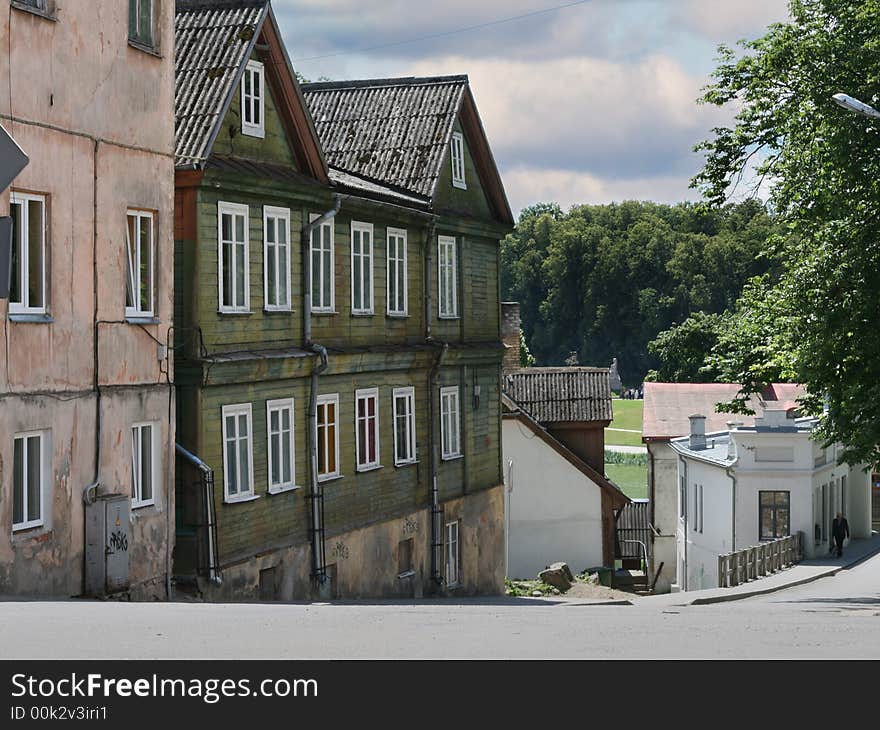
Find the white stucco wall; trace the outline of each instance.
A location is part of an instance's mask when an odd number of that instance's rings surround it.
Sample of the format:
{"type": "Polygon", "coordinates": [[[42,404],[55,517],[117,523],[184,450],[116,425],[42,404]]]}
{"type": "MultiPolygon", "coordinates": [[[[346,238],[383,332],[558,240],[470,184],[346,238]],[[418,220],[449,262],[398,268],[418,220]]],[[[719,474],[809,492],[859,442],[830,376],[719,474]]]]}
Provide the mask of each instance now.
{"type": "Polygon", "coordinates": [[[601,489],[523,424],[514,419],[504,419],[502,430],[506,488],[506,504],[508,524],[508,576],[512,578],[534,578],[538,572],[553,562],[566,561],[575,573],[602,563],[601,489]]]}

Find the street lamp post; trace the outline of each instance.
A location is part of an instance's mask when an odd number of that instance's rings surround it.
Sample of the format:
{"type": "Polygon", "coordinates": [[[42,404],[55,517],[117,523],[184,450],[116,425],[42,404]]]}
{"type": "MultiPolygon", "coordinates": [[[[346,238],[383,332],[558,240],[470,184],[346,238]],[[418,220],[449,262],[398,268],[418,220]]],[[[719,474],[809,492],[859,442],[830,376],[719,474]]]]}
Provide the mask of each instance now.
{"type": "Polygon", "coordinates": [[[843,93],[837,93],[832,96],[834,101],[847,110],[866,116],[880,119],[880,113],[871,106],[855,98],[843,93]]]}

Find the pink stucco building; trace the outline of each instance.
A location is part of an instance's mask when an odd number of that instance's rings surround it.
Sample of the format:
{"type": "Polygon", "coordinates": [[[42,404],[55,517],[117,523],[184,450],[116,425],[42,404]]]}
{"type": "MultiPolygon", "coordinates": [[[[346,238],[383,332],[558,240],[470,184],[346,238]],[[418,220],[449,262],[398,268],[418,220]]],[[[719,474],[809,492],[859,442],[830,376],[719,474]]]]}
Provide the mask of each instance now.
{"type": "Polygon", "coordinates": [[[166,597],[173,536],[174,398],[169,330],[173,313],[173,253],[174,135],[172,110],[174,95],[174,3],[169,0],[9,0],[0,17],[0,122],[30,156],[30,164],[0,197],[0,211],[14,218],[12,290],[9,301],[0,301],[0,595],[70,596],[104,591],[106,584],[89,573],[89,511],[107,495],[126,495],[124,526],[115,514],[119,537],[112,549],[125,552],[124,575],[114,577],[114,586],[135,598],[166,597]]]}

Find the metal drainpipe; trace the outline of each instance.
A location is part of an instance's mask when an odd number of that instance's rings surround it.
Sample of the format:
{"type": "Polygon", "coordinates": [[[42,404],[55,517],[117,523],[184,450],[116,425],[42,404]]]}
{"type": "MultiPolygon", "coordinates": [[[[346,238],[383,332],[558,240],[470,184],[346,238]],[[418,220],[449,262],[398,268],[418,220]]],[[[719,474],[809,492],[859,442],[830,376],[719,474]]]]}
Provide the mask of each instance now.
{"type": "Polygon", "coordinates": [[[222,584],[222,575],[217,565],[216,546],[216,533],[214,513],[213,488],[214,470],[198,457],[179,444],[175,444],[175,450],[179,454],[202,472],[204,479],[205,492],[204,496],[205,504],[205,515],[207,532],[209,580],[216,585],[222,584]]]}
{"type": "Polygon", "coordinates": [[[305,349],[310,349],[321,361],[313,367],[311,378],[309,413],[309,425],[307,431],[307,440],[309,451],[309,457],[312,536],[312,577],[323,584],[326,578],[326,564],[323,535],[324,531],[320,485],[318,481],[317,444],[316,436],[318,384],[319,376],[330,366],[326,347],[312,341],[311,254],[310,240],[312,232],[322,224],[334,218],[341,208],[343,196],[339,194],[333,194],[333,206],[313,221],[304,224],[302,228],[303,290],[303,305],[305,349]]]}
{"type": "Polygon", "coordinates": [[[439,371],[448,348],[448,343],[443,342],[436,360],[429,373],[428,382],[429,423],[431,464],[431,577],[433,582],[439,586],[442,582],[442,577],[440,571],[440,542],[438,469],[440,458],[435,426],[434,410],[435,396],[439,379],[439,371]]]}
{"type": "Polygon", "coordinates": [[[733,466],[727,466],[725,470],[732,483],[732,543],[730,552],[736,552],[736,492],[737,482],[735,474],[732,473],[733,466]]]}

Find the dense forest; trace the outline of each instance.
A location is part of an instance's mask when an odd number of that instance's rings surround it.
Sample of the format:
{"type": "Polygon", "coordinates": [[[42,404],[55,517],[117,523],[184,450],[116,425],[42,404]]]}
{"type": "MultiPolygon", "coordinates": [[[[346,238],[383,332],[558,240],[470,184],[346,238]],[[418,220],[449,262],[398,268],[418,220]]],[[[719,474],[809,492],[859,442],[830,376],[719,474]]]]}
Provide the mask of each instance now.
{"type": "MultiPolygon", "coordinates": [[[[566,214],[555,204],[538,204],[523,210],[516,230],[502,242],[502,293],[506,301],[520,301],[524,338],[538,365],[582,364],[606,367],[616,356],[624,384],[636,385],[657,368],[670,367],[670,343],[648,346],[661,333],[685,322],[690,333],[696,314],[697,336],[707,329],[712,338],[720,318],[700,319],[705,315],[718,315],[734,309],[748,279],[771,273],[772,261],[762,255],[776,226],[762,203],[751,200],[712,209],[692,203],[668,205],[645,202],[575,206],[566,214]]],[[[685,373],[680,379],[703,379],[685,373]]],[[[677,343],[682,339],[680,330],[672,339],[677,343]]],[[[699,342],[702,354],[707,344],[699,342]]]]}

